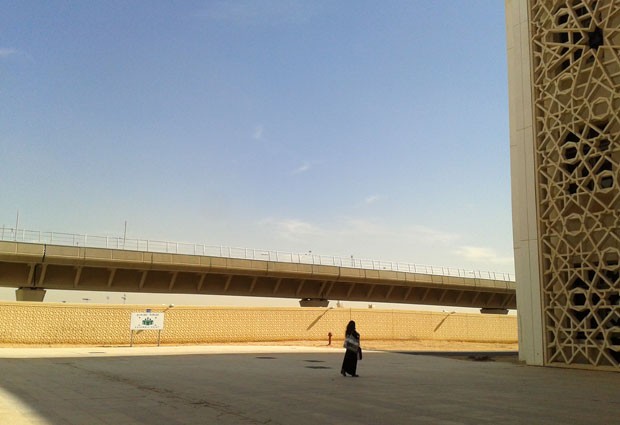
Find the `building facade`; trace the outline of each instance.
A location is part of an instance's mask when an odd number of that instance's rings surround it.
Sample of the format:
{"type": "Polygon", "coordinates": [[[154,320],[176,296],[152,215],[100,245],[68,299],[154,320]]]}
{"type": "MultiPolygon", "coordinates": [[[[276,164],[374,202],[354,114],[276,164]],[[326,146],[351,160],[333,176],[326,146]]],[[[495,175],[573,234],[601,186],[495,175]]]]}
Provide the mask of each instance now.
{"type": "Polygon", "coordinates": [[[529,364],[567,366],[620,370],[620,187],[619,183],[620,157],[620,0],[506,0],[508,68],[509,72],[511,160],[513,220],[519,323],[520,357],[529,364]]]}

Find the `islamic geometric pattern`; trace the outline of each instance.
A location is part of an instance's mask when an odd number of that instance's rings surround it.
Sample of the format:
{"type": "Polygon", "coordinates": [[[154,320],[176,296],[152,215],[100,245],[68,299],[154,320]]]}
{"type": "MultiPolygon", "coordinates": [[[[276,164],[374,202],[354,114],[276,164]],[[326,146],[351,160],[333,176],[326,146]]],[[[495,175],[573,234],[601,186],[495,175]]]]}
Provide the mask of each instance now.
{"type": "Polygon", "coordinates": [[[530,20],[534,138],[538,216],[545,363],[620,369],[620,121],[620,0],[573,0],[565,1],[529,0],[530,20]]]}

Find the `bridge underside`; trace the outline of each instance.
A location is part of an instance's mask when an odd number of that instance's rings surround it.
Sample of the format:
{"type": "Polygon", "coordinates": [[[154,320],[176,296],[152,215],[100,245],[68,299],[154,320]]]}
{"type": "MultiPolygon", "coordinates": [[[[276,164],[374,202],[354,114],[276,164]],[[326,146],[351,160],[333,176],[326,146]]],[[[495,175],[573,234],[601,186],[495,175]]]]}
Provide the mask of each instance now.
{"type": "Polygon", "coordinates": [[[21,299],[40,296],[42,289],[218,295],[294,298],[310,303],[333,300],[471,307],[485,309],[516,309],[514,282],[378,270],[357,269],[332,266],[170,254],[77,247],[50,246],[12,242],[0,242],[0,286],[21,288],[21,299]]]}

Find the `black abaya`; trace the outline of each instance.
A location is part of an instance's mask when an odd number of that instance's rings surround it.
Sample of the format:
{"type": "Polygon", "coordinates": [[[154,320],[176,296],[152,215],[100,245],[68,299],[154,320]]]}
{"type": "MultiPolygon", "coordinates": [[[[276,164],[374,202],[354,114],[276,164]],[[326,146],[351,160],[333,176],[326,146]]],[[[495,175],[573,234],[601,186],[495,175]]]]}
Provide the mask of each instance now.
{"type": "MultiPolygon", "coordinates": [[[[352,337],[356,340],[357,344],[357,348],[353,349],[347,348],[345,354],[341,370],[341,374],[345,375],[347,373],[353,376],[357,376],[356,372],[358,357],[361,358],[361,348],[359,345],[360,339],[360,335],[354,329],[344,337],[352,337]]],[[[345,342],[345,348],[347,345],[345,342]]]]}
{"type": "Polygon", "coordinates": [[[358,358],[358,354],[356,351],[346,350],[342,366],[342,371],[351,375],[356,375],[356,370],[358,358]]]}

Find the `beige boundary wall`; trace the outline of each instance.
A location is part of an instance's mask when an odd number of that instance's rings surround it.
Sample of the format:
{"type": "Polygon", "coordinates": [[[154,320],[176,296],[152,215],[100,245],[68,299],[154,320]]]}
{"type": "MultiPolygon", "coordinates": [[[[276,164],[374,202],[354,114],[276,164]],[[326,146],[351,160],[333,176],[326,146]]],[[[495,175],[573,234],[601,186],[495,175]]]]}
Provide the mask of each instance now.
{"type": "MultiPolygon", "coordinates": [[[[392,310],[333,308],[250,308],[228,307],[196,307],[180,306],[169,308],[160,306],[7,302],[0,302],[0,344],[23,345],[128,345],[130,340],[130,318],[132,312],[145,312],[148,307],[153,312],[165,312],[164,328],[161,332],[161,344],[185,344],[247,342],[264,342],[306,340],[326,341],[329,331],[334,335],[334,341],[342,341],[345,326],[349,320],[355,320],[363,340],[439,340],[512,343],[517,342],[517,321],[515,316],[509,316],[392,310]]],[[[156,344],[159,331],[149,330],[134,332],[134,344],[156,344]]]]}

